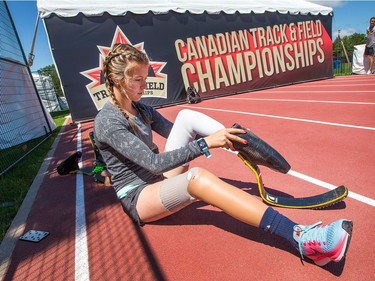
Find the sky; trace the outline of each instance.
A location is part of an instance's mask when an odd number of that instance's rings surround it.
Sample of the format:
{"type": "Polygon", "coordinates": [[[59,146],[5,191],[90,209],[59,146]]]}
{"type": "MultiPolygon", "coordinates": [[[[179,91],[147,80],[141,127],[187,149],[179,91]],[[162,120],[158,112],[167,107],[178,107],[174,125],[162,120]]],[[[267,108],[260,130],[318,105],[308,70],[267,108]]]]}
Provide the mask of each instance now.
{"type": "MultiPolygon", "coordinates": [[[[355,33],[360,33],[364,34],[369,23],[369,19],[375,15],[375,1],[355,1],[329,0],[325,1],[312,0],[309,2],[315,2],[333,8],[334,15],[332,21],[332,34],[333,40],[337,37],[339,29],[341,37],[355,33]]],[[[32,43],[37,20],[37,5],[35,0],[22,1],[16,0],[5,0],[8,6],[23,48],[26,58],[31,50],[32,43]]],[[[34,63],[30,70],[35,71],[43,67],[53,64],[53,60],[50,49],[45,29],[42,21],[40,20],[38,25],[37,34],[34,47],[34,63]]]]}

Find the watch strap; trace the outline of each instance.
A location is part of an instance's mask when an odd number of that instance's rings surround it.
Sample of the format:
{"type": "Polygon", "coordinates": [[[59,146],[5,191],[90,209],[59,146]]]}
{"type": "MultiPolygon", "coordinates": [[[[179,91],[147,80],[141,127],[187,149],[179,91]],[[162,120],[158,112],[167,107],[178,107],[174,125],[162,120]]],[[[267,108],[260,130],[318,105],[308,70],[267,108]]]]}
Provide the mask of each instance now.
{"type": "Polygon", "coordinates": [[[198,144],[202,153],[208,158],[212,156],[208,148],[208,146],[206,142],[203,138],[199,138],[197,141],[198,144]]]}

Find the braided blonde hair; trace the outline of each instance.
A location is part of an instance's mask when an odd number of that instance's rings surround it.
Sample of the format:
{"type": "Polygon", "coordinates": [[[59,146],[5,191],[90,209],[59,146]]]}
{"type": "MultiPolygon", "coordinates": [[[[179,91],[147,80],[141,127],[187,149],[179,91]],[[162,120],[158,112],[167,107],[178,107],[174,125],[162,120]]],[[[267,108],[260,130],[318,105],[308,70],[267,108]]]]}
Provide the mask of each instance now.
{"type": "MultiPolygon", "coordinates": [[[[109,93],[110,98],[112,99],[114,103],[119,109],[127,120],[135,133],[138,134],[139,130],[135,123],[129,118],[129,116],[122,108],[114,93],[113,88],[115,84],[115,81],[120,81],[125,78],[125,75],[130,75],[131,69],[126,69],[126,67],[129,63],[134,62],[141,64],[149,64],[149,60],[146,54],[140,51],[134,47],[128,44],[117,43],[113,46],[111,50],[106,57],[104,63],[104,76],[106,87],[109,93]]],[[[132,104],[137,110],[145,121],[150,125],[151,122],[134,101],[132,104]]]]}

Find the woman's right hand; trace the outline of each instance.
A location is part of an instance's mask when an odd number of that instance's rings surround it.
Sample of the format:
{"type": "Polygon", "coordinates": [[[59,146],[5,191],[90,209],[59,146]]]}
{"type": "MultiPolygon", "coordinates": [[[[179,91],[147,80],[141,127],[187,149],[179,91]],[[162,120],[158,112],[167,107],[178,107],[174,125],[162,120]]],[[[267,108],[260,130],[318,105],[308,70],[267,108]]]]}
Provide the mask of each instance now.
{"type": "Polygon", "coordinates": [[[204,138],[209,148],[224,148],[229,149],[234,151],[235,149],[233,145],[233,142],[237,142],[242,143],[246,145],[247,141],[238,136],[237,134],[241,134],[247,132],[242,129],[234,128],[225,128],[223,129],[218,131],[204,138]]]}

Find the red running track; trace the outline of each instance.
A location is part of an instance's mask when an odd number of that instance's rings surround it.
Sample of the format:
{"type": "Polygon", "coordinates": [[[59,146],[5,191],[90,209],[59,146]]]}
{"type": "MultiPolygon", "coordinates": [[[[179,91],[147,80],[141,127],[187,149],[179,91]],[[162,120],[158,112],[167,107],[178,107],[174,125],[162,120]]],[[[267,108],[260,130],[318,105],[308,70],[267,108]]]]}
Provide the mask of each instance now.
{"type": "MultiPolygon", "coordinates": [[[[55,171],[57,163],[77,149],[77,140],[82,139],[83,165],[87,167],[92,166],[93,153],[87,134],[92,130],[92,122],[82,123],[80,130],[74,125],[66,125],[55,147],[30,190],[34,192],[35,199],[30,195],[25,201],[25,205],[16,218],[2,244],[0,275],[5,280],[315,280],[375,280],[374,235],[371,231],[375,228],[375,177],[373,172],[375,168],[375,80],[373,75],[354,75],[206,100],[196,105],[182,105],[159,109],[161,113],[172,120],[182,108],[191,108],[212,116],[228,127],[237,122],[245,126],[274,146],[291,164],[292,170],[287,176],[262,167],[263,180],[267,188],[274,193],[299,197],[313,195],[327,191],[330,187],[345,184],[351,192],[345,201],[323,210],[276,209],[299,223],[310,224],[320,220],[326,223],[342,218],[352,219],[354,223],[354,232],[347,258],[342,263],[331,263],[321,269],[306,259],[302,265],[297,251],[280,239],[236,221],[214,207],[198,202],[170,217],[141,228],[134,226],[118,203],[112,188],[97,184],[88,176],[59,176],[55,171]],[[39,243],[21,241],[17,238],[30,229],[49,231],[50,235],[39,243]],[[27,202],[31,208],[27,211],[27,202]]],[[[217,148],[210,159],[198,158],[191,164],[205,167],[227,181],[259,197],[254,177],[249,170],[234,154],[217,148]]],[[[155,140],[162,149],[165,142],[156,135],[155,140]]]]}

